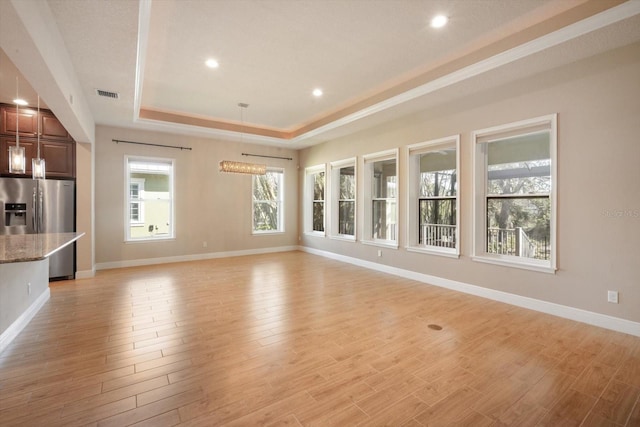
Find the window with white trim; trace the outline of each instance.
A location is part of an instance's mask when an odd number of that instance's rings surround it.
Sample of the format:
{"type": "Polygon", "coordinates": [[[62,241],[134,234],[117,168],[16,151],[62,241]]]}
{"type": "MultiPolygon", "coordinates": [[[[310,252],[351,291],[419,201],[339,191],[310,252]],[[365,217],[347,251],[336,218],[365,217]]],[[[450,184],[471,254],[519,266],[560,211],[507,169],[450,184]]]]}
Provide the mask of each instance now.
{"type": "Polygon", "coordinates": [[[165,159],[125,156],[125,241],[144,241],[174,238],[174,199],[173,195],[174,165],[174,159],[165,159]]]}
{"type": "Polygon", "coordinates": [[[554,272],[556,265],[556,177],[557,115],[551,115],[474,132],[475,150],[475,163],[474,259],[482,261],[515,266],[541,271],[554,272]]]}
{"type": "Polygon", "coordinates": [[[355,240],[356,212],[356,158],[331,163],[331,213],[331,225],[330,229],[332,237],[343,238],[350,240],[355,240]]]}
{"type": "Polygon", "coordinates": [[[459,135],[408,146],[408,216],[407,241],[409,250],[429,252],[446,255],[459,255],[459,233],[458,229],[459,219],[458,199],[459,167],[459,135]]]}
{"type": "Polygon", "coordinates": [[[265,175],[253,175],[252,180],[252,192],[253,222],[252,229],[254,234],[284,232],[283,212],[284,188],[284,169],[268,168],[265,175]]]}
{"type": "Polygon", "coordinates": [[[305,232],[314,234],[325,235],[325,181],[326,169],[325,165],[320,165],[305,169],[305,207],[304,211],[305,219],[305,232]]]}
{"type": "Polygon", "coordinates": [[[364,191],[364,241],[385,246],[397,247],[397,204],[398,182],[397,157],[398,149],[368,155],[363,157],[364,163],[364,180],[365,184],[364,191]]]}

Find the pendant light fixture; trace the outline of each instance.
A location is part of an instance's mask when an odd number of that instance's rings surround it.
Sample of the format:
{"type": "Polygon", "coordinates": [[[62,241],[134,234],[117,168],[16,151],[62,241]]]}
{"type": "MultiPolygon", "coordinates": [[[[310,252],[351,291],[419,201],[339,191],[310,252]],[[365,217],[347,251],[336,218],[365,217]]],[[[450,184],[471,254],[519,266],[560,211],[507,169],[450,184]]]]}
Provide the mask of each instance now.
{"type": "Polygon", "coordinates": [[[258,164],[242,162],[234,161],[224,160],[219,163],[220,172],[237,173],[256,175],[266,175],[266,164],[258,164]]]}
{"type": "Polygon", "coordinates": [[[19,126],[19,102],[20,104],[18,93],[19,93],[18,84],[18,77],[16,77],[16,100],[13,101],[16,103],[16,146],[9,146],[9,173],[16,174],[25,174],[25,152],[24,147],[20,147],[19,140],[19,135],[20,131],[19,126]]]}
{"type": "MultiPolygon", "coordinates": [[[[250,163],[226,160],[222,160],[219,164],[219,168],[220,172],[236,173],[256,175],[266,175],[266,165],[262,164],[250,163]]],[[[243,142],[244,117],[243,112],[249,105],[245,103],[239,103],[241,122],[241,145],[243,142]]]]}
{"type": "Polygon", "coordinates": [[[38,94],[37,113],[37,157],[32,159],[32,173],[33,179],[45,179],[46,175],[45,170],[45,160],[40,157],[40,140],[41,132],[40,109],[40,99],[38,94]]]}

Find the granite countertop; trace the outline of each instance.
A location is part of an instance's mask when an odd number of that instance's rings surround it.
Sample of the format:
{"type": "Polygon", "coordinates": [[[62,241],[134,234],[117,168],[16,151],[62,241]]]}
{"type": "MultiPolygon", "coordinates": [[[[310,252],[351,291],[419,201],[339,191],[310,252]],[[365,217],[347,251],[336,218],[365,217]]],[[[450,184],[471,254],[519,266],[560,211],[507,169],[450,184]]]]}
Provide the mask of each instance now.
{"type": "Polygon", "coordinates": [[[72,232],[68,233],[54,233],[32,234],[10,235],[0,235],[0,263],[24,262],[41,260],[45,258],[82,237],[86,233],[80,232],[72,232]]]}

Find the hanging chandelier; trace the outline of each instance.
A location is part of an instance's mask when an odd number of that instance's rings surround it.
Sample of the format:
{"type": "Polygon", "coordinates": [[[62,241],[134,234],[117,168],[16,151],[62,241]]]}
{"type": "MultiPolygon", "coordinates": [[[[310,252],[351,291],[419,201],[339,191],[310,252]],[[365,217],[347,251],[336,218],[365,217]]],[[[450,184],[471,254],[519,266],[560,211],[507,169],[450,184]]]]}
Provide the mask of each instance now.
{"type": "Polygon", "coordinates": [[[20,146],[19,137],[20,137],[19,118],[19,106],[21,102],[19,98],[18,77],[16,77],[16,99],[13,101],[16,105],[16,146],[9,146],[9,173],[16,174],[25,174],[25,148],[20,146]]]}
{"type": "Polygon", "coordinates": [[[220,171],[230,173],[239,173],[257,175],[262,175],[266,174],[266,165],[234,161],[223,160],[219,163],[220,171]]]}
{"type": "Polygon", "coordinates": [[[40,109],[40,99],[38,94],[37,113],[37,157],[32,159],[32,175],[33,179],[45,179],[46,175],[45,170],[45,160],[40,157],[40,140],[41,132],[40,109]]]}

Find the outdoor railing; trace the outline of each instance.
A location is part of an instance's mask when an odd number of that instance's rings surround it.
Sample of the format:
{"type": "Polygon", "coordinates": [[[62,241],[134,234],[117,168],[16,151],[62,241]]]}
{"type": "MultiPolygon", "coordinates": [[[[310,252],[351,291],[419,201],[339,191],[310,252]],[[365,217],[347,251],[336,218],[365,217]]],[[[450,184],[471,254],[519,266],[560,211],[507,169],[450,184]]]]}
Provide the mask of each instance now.
{"type": "Polygon", "coordinates": [[[419,245],[433,246],[449,248],[456,248],[456,225],[428,224],[421,224],[420,228],[419,241],[419,245]]]}
{"type": "Polygon", "coordinates": [[[540,259],[549,259],[549,250],[547,238],[541,241],[532,240],[520,226],[512,229],[489,228],[487,231],[487,252],[489,253],[522,257],[540,259]]]}

